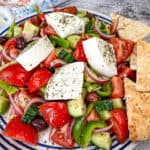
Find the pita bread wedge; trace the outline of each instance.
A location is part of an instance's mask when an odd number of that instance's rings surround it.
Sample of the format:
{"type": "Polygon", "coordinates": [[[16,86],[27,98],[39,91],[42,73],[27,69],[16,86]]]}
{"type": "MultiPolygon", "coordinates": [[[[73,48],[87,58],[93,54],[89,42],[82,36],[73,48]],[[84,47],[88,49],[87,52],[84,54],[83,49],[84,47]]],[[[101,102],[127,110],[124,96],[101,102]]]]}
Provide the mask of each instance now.
{"type": "Polygon", "coordinates": [[[138,40],[142,39],[148,35],[149,33],[150,35],[150,27],[138,21],[133,21],[135,20],[129,19],[127,18],[114,13],[112,15],[111,13],[112,20],[117,19],[119,16],[119,20],[118,31],[120,37],[126,39],[131,40],[135,42],[138,40]]]}
{"type": "Polygon", "coordinates": [[[136,62],[137,60],[137,52],[136,47],[135,45],[133,52],[130,57],[130,67],[132,70],[136,70],[137,68],[136,62]]]}
{"type": "Polygon", "coordinates": [[[135,83],[130,80],[126,78],[124,80],[125,89],[126,105],[127,109],[128,121],[129,137],[131,141],[138,141],[149,140],[150,138],[150,108],[149,110],[150,104],[150,93],[138,92],[136,90],[135,83]]]}
{"type": "Polygon", "coordinates": [[[136,90],[138,91],[149,92],[150,90],[150,43],[149,43],[142,41],[138,41],[137,44],[137,75],[136,90]]]}

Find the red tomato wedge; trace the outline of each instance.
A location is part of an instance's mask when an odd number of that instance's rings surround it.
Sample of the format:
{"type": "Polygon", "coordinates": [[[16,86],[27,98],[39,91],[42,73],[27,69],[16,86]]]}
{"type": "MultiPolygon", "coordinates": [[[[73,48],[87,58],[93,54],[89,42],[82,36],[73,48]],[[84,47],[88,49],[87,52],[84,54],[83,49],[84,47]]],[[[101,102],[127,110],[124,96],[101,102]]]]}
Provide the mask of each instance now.
{"type": "Polygon", "coordinates": [[[4,44],[4,48],[9,49],[15,48],[17,44],[17,42],[16,38],[12,38],[10,39],[4,44]]]}
{"type": "Polygon", "coordinates": [[[43,34],[46,35],[57,35],[57,34],[53,27],[49,25],[47,25],[47,26],[43,28],[43,34]]]}
{"type": "Polygon", "coordinates": [[[52,75],[52,73],[46,69],[45,68],[41,68],[37,70],[36,70],[31,77],[28,83],[28,86],[29,92],[34,92],[38,90],[47,83],[50,78],[52,75]]]}
{"type": "Polygon", "coordinates": [[[112,44],[114,48],[117,61],[118,64],[124,61],[130,56],[133,51],[134,46],[134,42],[133,41],[117,38],[112,38],[107,41],[112,44]]]}
{"type": "Polygon", "coordinates": [[[28,20],[30,21],[30,22],[36,26],[39,26],[41,24],[41,20],[40,20],[39,16],[34,16],[28,20]]]}
{"type": "Polygon", "coordinates": [[[113,125],[112,130],[116,135],[120,143],[126,142],[124,141],[127,139],[128,135],[128,126],[127,119],[127,115],[125,111],[121,109],[115,109],[111,111],[111,121],[113,125]]]}
{"type": "Polygon", "coordinates": [[[68,112],[67,105],[63,102],[47,102],[49,103],[42,104],[40,107],[40,111],[46,122],[51,126],[55,128],[58,128],[64,126],[69,120],[70,122],[70,117],[68,112]]]}
{"type": "Polygon", "coordinates": [[[44,66],[46,67],[50,67],[50,63],[56,59],[56,57],[55,52],[56,54],[55,50],[53,50],[46,59],[43,63],[44,66]]]}
{"type": "Polygon", "coordinates": [[[120,65],[119,63],[118,70],[118,74],[123,80],[124,77],[128,77],[135,81],[136,79],[136,71],[129,68],[126,64],[127,63],[121,63],[120,65]]]}
{"type": "Polygon", "coordinates": [[[57,12],[63,12],[73,14],[77,14],[78,11],[76,7],[74,6],[68,6],[70,7],[60,8],[54,8],[54,10],[52,11],[57,12]]]}
{"type": "Polygon", "coordinates": [[[43,22],[41,23],[47,24],[47,23],[46,19],[45,14],[41,13],[39,14],[38,15],[39,19],[43,22]]]}
{"type": "Polygon", "coordinates": [[[30,144],[37,144],[38,140],[38,134],[36,130],[30,125],[26,124],[21,121],[21,116],[17,116],[11,120],[10,121],[6,126],[6,127],[3,133],[4,136],[7,136],[20,141],[29,143],[30,144]]]}
{"type": "Polygon", "coordinates": [[[74,50],[73,55],[77,61],[82,61],[87,62],[87,61],[84,51],[82,41],[79,41],[77,44],[75,51],[74,50]]]}
{"type": "Polygon", "coordinates": [[[113,98],[122,98],[124,95],[124,89],[123,80],[118,76],[114,76],[112,79],[112,90],[113,88],[112,93],[110,97],[113,98]]]}
{"type": "Polygon", "coordinates": [[[72,149],[74,145],[74,143],[73,139],[71,135],[67,135],[70,134],[72,134],[67,131],[71,129],[69,129],[70,124],[68,123],[66,124],[62,127],[56,130],[52,136],[50,137],[53,142],[57,144],[65,147],[66,148],[72,149]]]}
{"type": "Polygon", "coordinates": [[[10,65],[2,70],[1,72],[0,70],[0,80],[2,80],[10,84],[17,86],[22,87],[26,85],[27,85],[27,83],[31,75],[31,70],[30,72],[25,70],[20,64],[14,64],[10,65]]]}

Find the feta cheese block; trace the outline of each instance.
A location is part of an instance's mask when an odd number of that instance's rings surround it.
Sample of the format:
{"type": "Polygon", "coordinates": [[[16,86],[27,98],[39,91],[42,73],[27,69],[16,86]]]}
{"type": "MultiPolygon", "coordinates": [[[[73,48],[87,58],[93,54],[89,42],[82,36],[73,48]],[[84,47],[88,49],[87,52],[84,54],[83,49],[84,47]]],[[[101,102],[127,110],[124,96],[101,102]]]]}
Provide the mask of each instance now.
{"type": "Polygon", "coordinates": [[[16,59],[17,62],[19,63],[28,71],[32,70],[34,68],[42,62],[50,53],[50,52],[54,50],[54,48],[52,44],[48,38],[47,36],[44,36],[34,43],[34,42],[30,44],[25,48],[22,52],[16,59]]]}
{"type": "Polygon", "coordinates": [[[82,92],[83,81],[84,75],[83,76],[84,68],[84,63],[82,62],[77,62],[73,63],[65,65],[58,70],[56,72],[53,76],[49,81],[46,88],[45,95],[45,99],[48,100],[62,100],[75,99],[80,96],[81,96],[82,92]]]}
{"type": "Polygon", "coordinates": [[[107,42],[99,38],[95,37],[94,37],[84,41],[83,42],[83,46],[86,57],[90,66],[98,73],[108,77],[111,77],[117,74],[117,70],[116,63],[115,55],[114,53],[113,46],[107,42]]]}
{"type": "Polygon", "coordinates": [[[77,34],[82,33],[84,32],[85,24],[84,20],[79,18],[79,17],[68,13],[58,12],[52,12],[54,13],[46,14],[46,19],[47,23],[53,27],[56,32],[60,37],[64,38],[71,34],[77,34]]]}

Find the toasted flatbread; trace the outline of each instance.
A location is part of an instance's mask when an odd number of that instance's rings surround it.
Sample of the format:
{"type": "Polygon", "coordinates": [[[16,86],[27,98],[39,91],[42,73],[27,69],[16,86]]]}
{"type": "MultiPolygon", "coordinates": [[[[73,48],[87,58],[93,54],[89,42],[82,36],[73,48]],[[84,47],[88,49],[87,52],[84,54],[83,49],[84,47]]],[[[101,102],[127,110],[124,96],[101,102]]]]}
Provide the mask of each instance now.
{"type": "Polygon", "coordinates": [[[113,13],[112,15],[111,13],[112,20],[117,19],[119,17],[118,33],[120,37],[126,39],[131,40],[136,42],[138,40],[142,39],[148,35],[149,33],[150,35],[150,27],[138,21],[135,21],[131,19],[129,19],[123,16],[113,13]]]}
{"type": "Polygon", "coordinates": [[[149,140],[150,138],[150,108],[149,110],[150,104],[150,93],[141,92],[137,92],[136,90],[135,83],[130,80],[126,78],[124,80],[125,89],[126,105],[127,109],[128,121],[129,137],[131,141],[138,141],[149,140]]]}
{"type": "Polygon", "coordinates": [[[137,60],[137,52],[136,47],[135,45],[133,52],[130,57],[130,67],[132,70],[136,70],[137,68],[136,62],[137,60]]]}
{"type": "Polygon", "coordinates": [[[137,75],[136,90],[138,91],[149,92],[150,90],[150,43],[149,43],[142,41],[138,41],[137,44],[137,75]]]}

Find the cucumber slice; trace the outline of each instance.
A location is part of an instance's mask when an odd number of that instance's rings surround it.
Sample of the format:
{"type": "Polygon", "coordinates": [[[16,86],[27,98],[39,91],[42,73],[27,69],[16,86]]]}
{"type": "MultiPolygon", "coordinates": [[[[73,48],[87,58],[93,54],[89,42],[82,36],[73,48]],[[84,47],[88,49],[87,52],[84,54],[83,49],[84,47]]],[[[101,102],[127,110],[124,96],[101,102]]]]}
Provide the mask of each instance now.
{"type": "Polygon", "coordinates": [[[84,78],[86,82],[95,83],[95,81],[94,81],[86,74],[85,73],[84,78]]]}
{"type": "Polygon", "coordinates": [[[99,113],[100,114],[100,118],[103,120],[109,120],[111,116],[109,111],[108,110],[104,110],[99,113]]]}
{"type": "Polygon", "coordinates": [[[84,107],[84,101],[82,97],[81,96],[76,99],[72,100],[67,103],[69,114],[74,117],[80,117],[84,115],[84,111],[85,107],[84,109],[85,105],[84,107]]]}
{"type": "Polygon", "coordinates": [[[115,99],[111,99],[112,103],[114,109],[118,108],[122,109],[126,108],[124,106],[121,98],[113,98],[115,99]]]}
{"type": "Polygon", "coordinates": [[[15,26],[14,29],[14,37],[18,37],[22,35],[22,28],[17,26],[15,26]]]}
{"type": "Polygon", "coordinates": [[[106,150],[110,150],[112,142],[112,140],[110,135],[111,134],[107,132],[103,132],[101,133],[97,133],[93,134],[91,139],[92,143],[96,145],[96,146],[106,150]]]}
{"type": "Polygon", "coordinates": [[[0,45],[0,51],[4,48],[2,47],[4,46],[0,45]]]}
{"type": "Polygon", "coordinates": [[[9,101],[6,97],[2,96],[0,96],[0,115],[4,114],[8,109],[9,107],[9,101]]]}
{"type": "Polygon", "coordinates": [[[80,36],[78,35],[71,35],[67,37],[68,43],[69,41],[69,45],[72,49],[76,48],[77,43],[80,39],[80,36]]]}
{"type": "Polygon", "coordinates": [[[86,24],[90,21],[88,17],[83,17],[82,19],[85,23],[86,24]]]}
{"type": "Polygon", "coordinates": [[[78,17],[85,17],[87,14],[88,13],[84,10],[79,10],[77,14],[78,17]]]}

